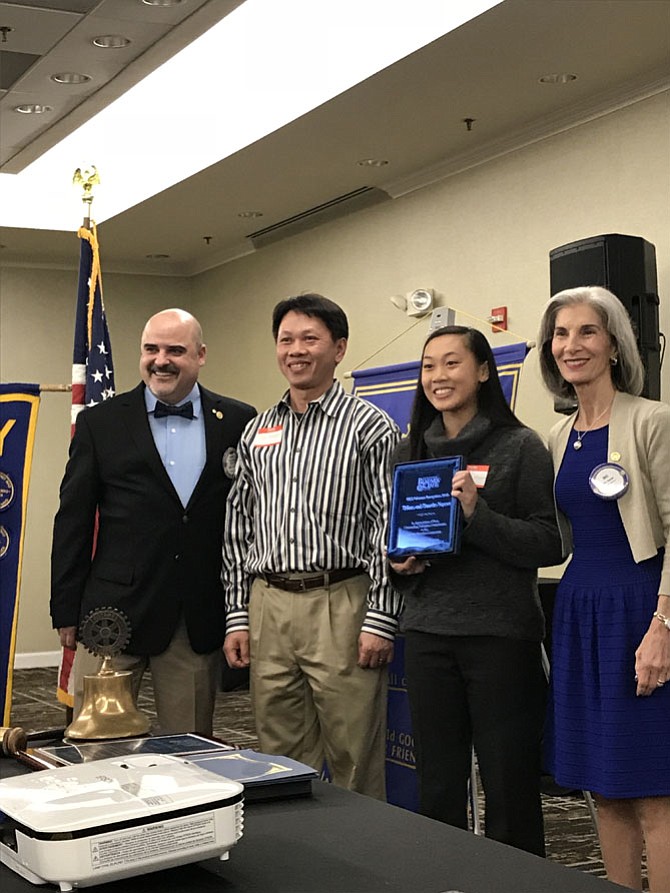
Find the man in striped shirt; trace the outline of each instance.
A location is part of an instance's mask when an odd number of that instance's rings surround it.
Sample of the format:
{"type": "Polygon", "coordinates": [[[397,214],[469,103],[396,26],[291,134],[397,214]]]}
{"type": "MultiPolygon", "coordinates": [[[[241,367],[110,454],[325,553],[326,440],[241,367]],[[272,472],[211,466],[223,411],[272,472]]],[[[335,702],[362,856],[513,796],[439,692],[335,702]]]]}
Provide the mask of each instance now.
{"type": "Polygon", "coordinates": [[[400,435],[396,425],[382,410],[344,391],[333,375],[347,348],[348,326],[346,315],[337,304],[319,295],[307,294],[280,302],[274,309],[272,322],[279,368],[290,385],[280,402],[249,423],[240,441],[236,477],[228,501],[224,534],[223,571],[227,613],[225,654],[231,668],[250,666],[252,702],[261,751],[292,757],[320,770],[326,762],[332,780],[343,787],[384,799],[387,664],[391,660],[401,598],[389,584],[384,553],[390,491],[390,457],[400,435]]]}

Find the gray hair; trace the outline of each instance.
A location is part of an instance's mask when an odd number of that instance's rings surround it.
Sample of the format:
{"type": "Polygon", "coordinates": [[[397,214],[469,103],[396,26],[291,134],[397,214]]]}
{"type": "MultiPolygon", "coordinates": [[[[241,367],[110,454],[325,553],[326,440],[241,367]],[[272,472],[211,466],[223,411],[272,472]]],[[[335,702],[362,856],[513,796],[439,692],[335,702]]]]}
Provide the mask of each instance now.
{"type": "Polygon", "coordinates": [[[644,383],[644,369],[640,356],[630,318],[625,307],[613,293],[599,286],[589,286],[564,290],[554,295],[547,304],[542,315],[538,337],[540,368],[543,380],[550,392],[559,397],[575,397],[574,388],[562,378],[552,354],[552,343],[557,313],[564,307],[577,304],[588,304],[597,312],[610,337],[617,356],[617,363],[611,369],[613,383],[616,389],[636,396],[641,394],[644,383]]]}

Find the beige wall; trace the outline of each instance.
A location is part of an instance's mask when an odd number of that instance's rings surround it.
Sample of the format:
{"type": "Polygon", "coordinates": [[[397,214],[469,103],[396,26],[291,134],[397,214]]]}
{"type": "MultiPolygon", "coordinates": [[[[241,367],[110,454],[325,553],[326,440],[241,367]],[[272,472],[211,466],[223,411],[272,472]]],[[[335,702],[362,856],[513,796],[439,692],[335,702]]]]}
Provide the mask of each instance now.
{"type": "MultiPolygon", "coordinates": [[[[106,275],[105,292],[119,388],[135,383],[137,341],[144,317],[163,306],[179,304],[195,311],[202,321],[210,353],[203,383],[263,408],[275,400],[284,386],[275,366],[270,327],[270,311],[278,299],[307,290],[318,290],[344,305],[353,331],[342,371],[361,365],[380,365],[416,358],[429,324],[425,319],[410,330],[414,321],[390,305],[389,296],[421,287],[435,287],[443,296],[441,302],[471,315],[457,314],[457,322],[474,323],[472,317],[486,317],[493,306],[508,305],[510,330],[525,339],[534,339],[542,306],[549,295],[549,251],[554,247],[595,234],[615,232],[641,236],[656,245],[662,331],[670,332],[670,94],[664,93],[406,196],[291,238],[188,281],[106,275]],[[382,347],[371,363],[365,360],[382,347]]],[[[69,274],[11,270],[0,273],[2,320],[2,380],[68,381],[74,277],[69,274]]],[[[47,617],[49,532],[67,447],[67,396],[45,395],[41,411],[30,501],[18,652],[50,650],[55,642],[47,617]]],[[[536,351],[527,359],[516,407],[523,420],[545,435],[554,418],[551,400],[539,382],[536,351]]],[[[664,400],[670,396],[670,373],[665,365],[662,388],[664,400]]],[[[516,339],[505,335],[492,335],[493,346],[516,339]]]]}
{"type": "MultiPolygon", "coordinates": [[[[534,339],[543,304],[549,295],[549,251],[557,246],[595,234],[615,232],[642,236],[657,246],[662,331],[670,329],[670,98],[666,93],[413,193],[284,241],[196,278],[194,297],[205,329],[212,359],[223,360],[228,374],[221,386],[261,407],[274,400],[283,385],[275,366],[269,316],[277,299],[312,288],[334,298],[348,310],[352,333],[342,370],[355,367],[380,348],[384,348],[369,365],[380,365],[416,357],[429,323],[425,320],[390,344],[414,322],[392,306],[388,297],[419,287],[434,287],[444,296],[440,302],[484,318],[494,306],[508,305],[510,329],[523,338],[534,339]]],[[[546,432],[552,418],[552,404],[537,380],[535,359],[531,353],[523,379],[518,408],[525,421],[546,432]]],[[[493,346],[513,340],[509,335],[491,335],[493,346]]],[[[664,377],[666,398],[670,393],[667,363],[664,377]]],[[[457,322],[473,322],[461,314],[457,322]]]]}
{"type": "MultiPolygon", "coordinates": [[[[72,347],[77,271],[0,268],[0,380],[52,384],[68,383],[71,378],[72,347]]],[[[48,609],[51,524],[58,504],[58,489],[65,465],[70,436],[70,394],[44,392],[40,401],[29,495],[17,640],[17,653],[50,652],[58,648],[58,639],[51,627],[48,609]]],[[[137,383],[140,332],[147,317],[163,307],[190,303],[191,283],[186,280],[151,277],[104,275],[104,286],[109,327],[111,332],[117,390],[125,390],[137,383]]]]}

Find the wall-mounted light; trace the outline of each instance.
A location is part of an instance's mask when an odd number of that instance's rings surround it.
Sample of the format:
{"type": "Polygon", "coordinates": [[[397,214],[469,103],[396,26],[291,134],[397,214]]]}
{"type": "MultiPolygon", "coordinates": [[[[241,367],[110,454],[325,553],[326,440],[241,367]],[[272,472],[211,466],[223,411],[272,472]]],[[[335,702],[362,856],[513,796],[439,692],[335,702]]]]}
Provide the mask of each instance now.
{"type": "Polygon", "coordinates": [[[422,317],[430,312],[433,306],[434,300],[434,289],[419,288],[411,292],[407,296],[407,316],[422,317]]]}
{"type": "Polygon", "coordinates": [[[389,299],[396,308],[405,312],[408,316],[419,317],[427,315],[431,310],[433,306],[435,297],[435,293],[434,289],[419,288],[404,295],[397,294],[391,296],[389,299]]]}

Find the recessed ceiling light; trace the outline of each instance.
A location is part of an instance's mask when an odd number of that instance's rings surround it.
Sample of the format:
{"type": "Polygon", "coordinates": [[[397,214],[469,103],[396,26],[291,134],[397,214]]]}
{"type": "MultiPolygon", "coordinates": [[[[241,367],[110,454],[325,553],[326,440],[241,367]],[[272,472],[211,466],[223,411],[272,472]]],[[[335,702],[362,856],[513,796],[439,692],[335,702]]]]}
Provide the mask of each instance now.
{"type": "Polygon", "coordinates": [[[23,114],[44,114],[53,111],[53,107],[47,105],[35,104],[25,104],[14,107],[14,111],[23,114]]]}
{"type": "Polygon", "coordinates": [[[362,159],[357,162],[358,166],[369,167],[381,167],[389,164],[388,160],[384,159],[366,158],[367,159],[362,159]]]}
{"type": "Polygon", "coordinates": [[[539,78],[539,83],[554,85],[561,85],[569,83],[577,79],[577,75],[566,73],[560,73],[558,74],[550,74],[544,75],[539,78]]]}
{"type": "Polygon", "coordinates": [[[146,257],[148,259],[166,259],[170,258],[170,254],[160,253],[156,253],[152,254],[147,254],[146,257]]]}
{"type": "Polygon", "coordinates": [[[100,48],[122,48],[128,46],[131,42],[131,40],[121,35],[101,35],[96,37],[92,41],[93,45],[100,48]]]}
{"type": "Polygon", "coordinates": [[[85,74],[76,72],[60,72],[51,76],[51,80],[57,83],[67,85],[77,85],[85,83],[91,80],[91,77],[85,74]]]}
{"type": "MultiPolygon", "coordinates": [[[[71,230],[71,178],[62,176],[62,169],[69,170],[73,158],[95,158],[98,169],[104,173],[105,185],[95,199],[98,224],[227,158],[350,89],[368,77],[417,51],[500,1],[496,0],[472,0],[468,3],[437,3],[433,0],[415,0],[410,18],[401,14],[406,5],[377,0],[356,4],[356,27],[351,29],[351,3],[333,3],[333,28],[342,34],[343,65],[332,71],[323,66],[323,26],[314,15],[315,0],[253,0],[241,3],[236,0],[233,12],[64,139],[17,175],[0,173],[0,223],[4,226],[33,227],[36,205],[40,210],[40,227],[71,230]],[[211,116],[211,91],[192,91],[193,70],[206,83],[232,83],[249,64],[248,33],[257,33],[269,38],[254,58],[255,73],[277,89],[260,95],[242,90],[255,85],[243,78],[235,91],[223,91],[216,101],[221,115],[211,116]],[[156,162],[130,183],[126,172],[137,164],[137,145],[156,162]],[[195,126],[174,128],[174,104],[188,102],[195,126]],[[305,90],[305,66],[326,78],[310,77],[309,90],[305,90]],[[219,123],[223,118],[229,124],[222,130],[219,123]],[[175,153],[164,151],[169,144],[175,153]]],[[[144,16],[162,16],[202,6],[203,0],[167,9],[158,8],[144,16]]],[[[91,82],[64,90],[65,94],[89,95],[99,84],[95,73],[91,82]]],[[[100,34],[122,33],[121,26],[110,23],[88,32],[87,41],[100,34]]],[[[123,0],[128,9],[140,7],[140,0],[123,0]]],[[[364,167],[376,181],[385,174],[364,167]]],[[[354,166],[362,155],[357,151],[347,162],[354,166]]],[[[382,144],[359,147],[382,151],[382,144]]],[[[77,5],[60,0],[53,6],[77,5]]],[[[246,220],[240,228],[260,221],[246,220]]],[[[63,61],[55,71],[70,70],[66,69],[63,61]]]]}
{"type": "Polygon", "coordinates": [[[259,218],[263,216],[263,212],[256,210],[249,210],[243,211],[238,213],[237,217],[244,219],[252,219],[259,218]]]}
{"type": "Polygon", "coordinates": [[[171,7],[179,5],[184,1],[182,0],[142,0],[142,3],[149,6],[160,7],[171,7]]]}

